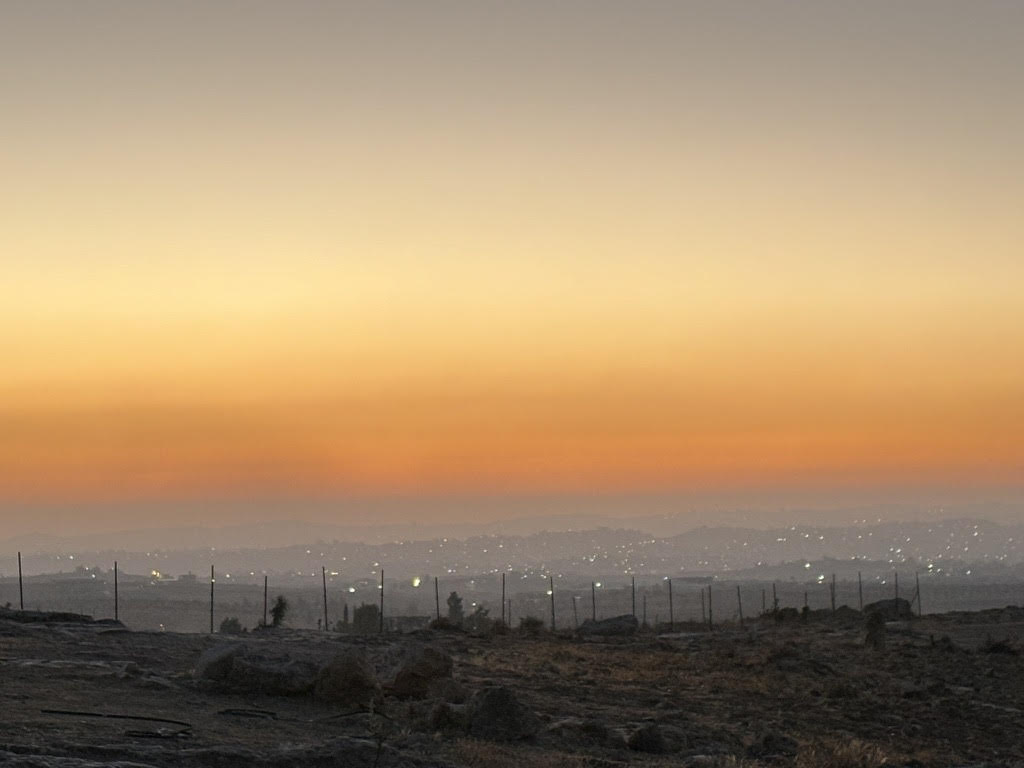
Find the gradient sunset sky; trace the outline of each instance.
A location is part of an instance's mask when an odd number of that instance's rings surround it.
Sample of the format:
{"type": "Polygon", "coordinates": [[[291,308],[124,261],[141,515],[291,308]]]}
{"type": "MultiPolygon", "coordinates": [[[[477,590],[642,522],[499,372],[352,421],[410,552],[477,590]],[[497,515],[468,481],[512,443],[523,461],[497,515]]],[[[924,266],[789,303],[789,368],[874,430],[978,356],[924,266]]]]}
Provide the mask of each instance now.
{"type": "Polygon", "coordinates": [[[48,528],[38,510],[60,508],[79,529],[137,526],[145,505],[205,502],[203,523],[236,522],[251,498],[266,517],[303,517],[301,499],[533,495],[732,494],[742,488],[780,505],[811,492],[839,503],[863,489],[907,498],[1023,498],[1024,437],[1024,3],[1012,1],[756,2],[276,2],[13,0],[0,4],[0,499],[6,535],[48,528]]]}

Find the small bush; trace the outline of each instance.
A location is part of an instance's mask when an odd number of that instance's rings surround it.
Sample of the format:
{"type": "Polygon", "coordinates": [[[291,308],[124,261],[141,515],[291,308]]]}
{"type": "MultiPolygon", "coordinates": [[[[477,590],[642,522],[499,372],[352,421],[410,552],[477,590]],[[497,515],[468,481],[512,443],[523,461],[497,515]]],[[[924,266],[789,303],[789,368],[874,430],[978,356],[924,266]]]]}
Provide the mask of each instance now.
{"type": "Polygon", "coordinates": [[[288,601],[282,595],[278,595],[270,611],[272,619],[271,626],[275,627],[279,627],[283,625],[289,609],[288,601]]]}
{"type": "Polygon", "coordinates": [[[219,632],[223,634],[240,634],[244,631],[242,625],[237,617],[230,617],[223,620],[220,625],[219,632]]]}
{"type": "Polygon", "coordinates": [[[519,627],[519,631],[531,636],[535,636],[543,632],[545,627],[542,619],[531,616],[527,616],[520,619],[519,627]]]}

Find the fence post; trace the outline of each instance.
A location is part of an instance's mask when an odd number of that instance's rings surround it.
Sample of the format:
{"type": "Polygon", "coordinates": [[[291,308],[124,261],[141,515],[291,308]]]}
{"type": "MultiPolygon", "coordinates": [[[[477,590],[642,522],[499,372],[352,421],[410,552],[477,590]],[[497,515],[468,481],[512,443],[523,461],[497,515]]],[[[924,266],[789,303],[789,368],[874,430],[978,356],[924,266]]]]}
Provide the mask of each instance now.
{"type": "Polygon", "coordinates": [[[215,575],[214,566],[211,564],[210,587],[210,633],[214,634],[214,593],[215,575]]]}
{"type": "MultiPolygon", "coordinates": [[[[502,615],[502,624],[506,626],[506,613],[505,609],[506,597],[506,576],[503,570],[501,581],[501,593],[502,615]]],[[[507,624],[511,624],[510,618],[507,624]]]]}
{"type": "Polygon", "coordinates": [[[772,588],[773,592],[773,614],[778,612],[779,607],[779,603],[776,588],[776,584],[773,582],[772,588]]]}
{"type": "Polygon", "coordinates": [[[592,581],[592,621],[596,622],[596,587],[595,582],[592,581]]]}
{"type": "Polygon", "coordinates": [[[20,551],[18,553],[18,563],[19,585],[19,600],[20,610],[24,611],[23,577],[22,562],[22,555],[20,551]]]}
{"type": "Polygon", "coordinates": [[[740,627],[743,628],[744,627],[744,623],[742,607],[742,603],[740,586],[738,584],[736,588],[737,593],[738,609],[739,615],[739,619],[740,627]]]}
{"type": "Polygon", "coordinates": [[[670,577],[668,580],[669,602],[670,626],[670,631],[674,633],[674,613],[673,600],[672,581],[670,577]]]}
{"type": "Polygon", "coordinates": [[[553,633],[556,627],[555,610],[555,600],[553,582],[553,576],[549,576],[549,588],[551,604],[551,627],[553,633]]]}
{"type": "Polygon", "coordinates": [[[381,571],[380,582],[380,606],[379,629],[379,633],[384,634],[384,571],[382,567],[381,571]]]}
{"type": "Polygon", "coordinates": [[[636,617],[636,591],[635,576],[631,576],[632,604],[632,614],[635,619],[636,617]]]}
{"type": "Polygon", "coordinates": [[[645,591],[642,595],[642,626],[647,627],[647,596],[645,591]]]}
{"type": "Polygon", "coordinates": [[[324,627],[324,632],[329,631],[328,618],[327,591],[326,580],[326,571],[325,566],[322,566],[323,594],[324,627]]]}
{"type": "Polygon", "coordinates": [[[268,608],[268,577],[265,573],[264,580],[264,589],[263,612],[263,627],[266,628],[267,626],[268,608]]]}
{"type": "Polygon", "coordinates": [[[114,564],[114,600],[115,606],[114,617],[115,621],[119,621],[119,603],[118,580],[118,563],[115,559],[114,564]]]}
{"type": "Polygon", "coordinates": [[[440,617],[439,596],[438,577],[435,576],[434,580],[435,584],[435,595],[436,617],[439,622],[440,617]]]}

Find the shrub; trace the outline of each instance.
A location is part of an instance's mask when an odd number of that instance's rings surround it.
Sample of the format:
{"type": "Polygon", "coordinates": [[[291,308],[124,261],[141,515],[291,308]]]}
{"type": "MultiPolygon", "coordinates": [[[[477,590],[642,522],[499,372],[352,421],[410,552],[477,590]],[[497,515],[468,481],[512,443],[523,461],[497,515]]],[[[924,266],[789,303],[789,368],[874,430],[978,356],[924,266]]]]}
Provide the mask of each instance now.
{"type": "Polygon", "coordinates": [[[544,629],[544,623],[542,619],[531,616],[527,616],[520,619],[519,626],[519,630],[524,633],[533,636],[540,634],[544,629]]]}
{"type": "Polygon", "coordinates": [[[364,603],[353,610],[352,631],[358,634],[374,634],[380,631],[380,611],[376,604],[368,604],[364,603]]]}
{"type": "Polygon", "coordinates": [[[221,623],[218,631],[223,634],[240,634],[243,632],[243,628],[238,618],[236,617],[225,618],[221,623]]]}
{"type": "Polygon", "coordinates": [[[280,594],[276,599],[270,610],[271,616],[271,627],[279,627],[283,625],[289,609],[289,602],[280,594]]]}

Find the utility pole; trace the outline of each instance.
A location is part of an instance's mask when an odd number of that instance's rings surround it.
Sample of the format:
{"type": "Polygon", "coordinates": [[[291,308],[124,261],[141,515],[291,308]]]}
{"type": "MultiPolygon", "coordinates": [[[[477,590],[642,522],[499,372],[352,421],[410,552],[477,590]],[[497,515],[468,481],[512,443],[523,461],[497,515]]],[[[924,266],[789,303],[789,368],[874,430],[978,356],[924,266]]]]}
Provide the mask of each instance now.
{"type": "Polygon", "coordinates": [[[384,571],[382,567],[380,578],[380,602],[379,631],[382,635],[384,632],[384,571]]]}
{"type": "Polygon", "coordinates": [[[592,581],[592,621],[596,623],[596,587],[595,582],[592,581]]]}
{"type": "Polygon", "coordinates": [[[862,613],[864,608],[863,599],[862,576],[861,571],[858,572],[858,587],[859,609],[862,613]]]}
{"type": "Polygon", "coordinates": [[[437,620],[441,619],[440,618],[439,597],[438,578],[435,576],[434,580],[435,584],[435,594],[436,616],[437,620]]]}
{"type": "Polygon", "coordinates": [[[574,624],[574,628],[578,629],[579,624],[578,619],[577,604],[578,596],[574,595],[572,597],[572,603],[574,624]]]}
{"type": "Polygon", "coordinates": [[[916,589],[918,606],[918,614],[919,618],[923,615],[922,606],[920,584],[919,577],[919,573],[915,572],[916,589]]]}
{"type": "MultiPolygon", "coordinates": [[[[506,624],[505,616],[506,617],[505,605],[506,601],[506,579],[505,572],[502,571],[501,584],[502,619],[502,625],[506,624]]],[[[509,620],[508,624],[512,623],[509,616],[509,620]]]]}
{"type": "Polygon", "coordinates": [[[24,611],[23,577],[22,562],[22,555],[20,551],[18,553],[18,563],[19,585],[19,600],[20,610],[24,611]]]}
{"type": "Polygon", "coordinates": [[[739,621],[741,629],[744,627],[744,623],[742,607],[742,603],[740,586],[738,584],[736,588],[737,596],[739,617],[739,621]]]}
{"type": "Polygon", "coordinates": [[[118,564],[115,559],[114,566],[114,601],[115,605],[114,616],[115,621],[119,621],[119,608],[118,575],[118,564]]]}
{"type": "Polygon", "coordinates": [[[708,598],[708,619],[709,631],[713,631],[713,620],[712,597],[712,591],[710,583],[707,588],[708,598]]]}
{"type": "Polygon", "coordinates": [[[836,576],[833,572],[830,588],[831,608],[833,615],[836,611],[836,576]]]}
{"type": "Polygon", "coordinates": [[[268,608],[268,577],[265,573],[264,580],[264,589],[263,612],[263,627],[267,628],[268,608]]]}
{"type": "Polygon", "coordinates": [[[632,578],[632,614],[635,619],[636,617],[636,592],[635,575],[632,578]]]}

